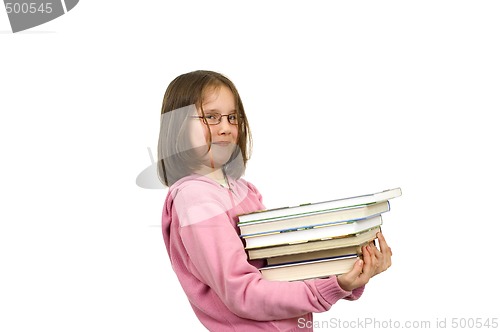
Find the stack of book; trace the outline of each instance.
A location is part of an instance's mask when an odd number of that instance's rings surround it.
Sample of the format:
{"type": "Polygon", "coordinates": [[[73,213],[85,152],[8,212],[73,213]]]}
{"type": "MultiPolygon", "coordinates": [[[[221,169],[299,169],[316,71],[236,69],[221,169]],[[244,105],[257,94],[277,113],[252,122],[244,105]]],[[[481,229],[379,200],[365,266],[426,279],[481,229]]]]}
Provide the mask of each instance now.
{"type": "Polygon", "coordinates": [[[266,259],[266,265],[259,270],[267,280],[291,281],[325,277],[341,274],[351,270],[355,262],[361,255],[361,247],[375,240],[382,224],[382,214],[390,210],[389,200],[401,195],[401,188],[396,188],[372,194],[283,208],[260,211],[248,214],[240,215],[238,225],[249,259],[266,259]]]}

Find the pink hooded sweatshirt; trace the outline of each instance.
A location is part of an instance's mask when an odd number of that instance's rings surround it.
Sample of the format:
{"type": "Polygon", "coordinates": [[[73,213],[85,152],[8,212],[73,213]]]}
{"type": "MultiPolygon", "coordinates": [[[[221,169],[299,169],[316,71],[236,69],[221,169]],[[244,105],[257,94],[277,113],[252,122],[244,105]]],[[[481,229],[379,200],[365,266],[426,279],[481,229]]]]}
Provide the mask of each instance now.
{"type": "Polygon", "coordinates": [[[338,285],[336,277],[292,282],[269,281],[262,278],[258,268],[264,264],[262,260],[249,261],[237,228],[237,215],[263,209],[262,198],[257,189],[244,179],[230,180],[230,189],[223,187],[215,181],[204,176],[192,175],[179,180],[170,187],[163,210],[162,225],[163,236],[172,266],[198,318],[207,329],[214,332],[241,331],[249,332],[258,331],[313,331],[307,327],[312,325],[312,312],[325,312],[340,299],[356,300],[363,292],[363,287],[350,292],[345,291],[338,285]]]}

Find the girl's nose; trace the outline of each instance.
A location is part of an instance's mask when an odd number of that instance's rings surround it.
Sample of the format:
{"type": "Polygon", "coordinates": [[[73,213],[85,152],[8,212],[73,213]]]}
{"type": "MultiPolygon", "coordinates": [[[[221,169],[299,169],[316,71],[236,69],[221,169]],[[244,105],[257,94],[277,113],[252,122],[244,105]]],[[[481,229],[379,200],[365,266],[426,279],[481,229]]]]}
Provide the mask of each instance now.
{"type": "Polygon", "coordinates": [[[219,133],[229,133],[231,129],[232,124],[229,123],[229,120],[227,116],[223,116],[221,119],[221,121],[218,125],[219,128],[218,129],[219,133]]]}

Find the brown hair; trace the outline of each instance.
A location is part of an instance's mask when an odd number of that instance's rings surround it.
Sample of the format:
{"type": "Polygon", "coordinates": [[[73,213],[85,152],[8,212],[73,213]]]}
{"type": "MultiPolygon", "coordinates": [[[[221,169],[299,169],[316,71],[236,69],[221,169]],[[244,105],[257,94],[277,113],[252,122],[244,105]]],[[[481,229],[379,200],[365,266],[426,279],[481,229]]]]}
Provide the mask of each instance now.
{"type": "Polygon", "coordinates": [[[158,145],[158,159],[157,168],[160,181],[168,187],[181,178],[191,174],[199,167],[201,162],[194,152],[188,146],[188,131],[185,120],[198,108],[203,113],[202,105],[204,96],[209,89],[217,89],[223,86],[229,88],[235,98],[236,111],[239,118],[238,125],[237,148],[227,164],[238,165],[234,167],[224,167],[226,174],[237,179],[243,175],[247,161],[250,157],[251,145],[251,136],[242,101],[235,86],[228,78],[221,74],[213,71],[199,70],[180,75],[171,82],[167,88],[163,99],[159,140],[158,145]]]}

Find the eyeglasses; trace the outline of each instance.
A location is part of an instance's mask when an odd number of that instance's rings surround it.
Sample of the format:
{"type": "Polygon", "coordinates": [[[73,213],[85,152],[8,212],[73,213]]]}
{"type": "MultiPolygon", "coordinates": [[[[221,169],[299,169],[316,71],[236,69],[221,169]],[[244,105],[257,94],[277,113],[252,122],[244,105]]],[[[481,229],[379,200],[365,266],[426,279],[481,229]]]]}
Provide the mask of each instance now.
{"type": "Polygon", "coordinates": [[[203,116],[192,116],[193,118],[197,118],[201,119],[206,123],[209,125],[217,125],[221,123],[223,117],[227,117],[229,123],[233,125],[237,125],[239,120],[239,116],[235,113],[230,114],[226,115],[222,115],[218,113],[210,113],[212,114],[207,114],[203,116]]]}

